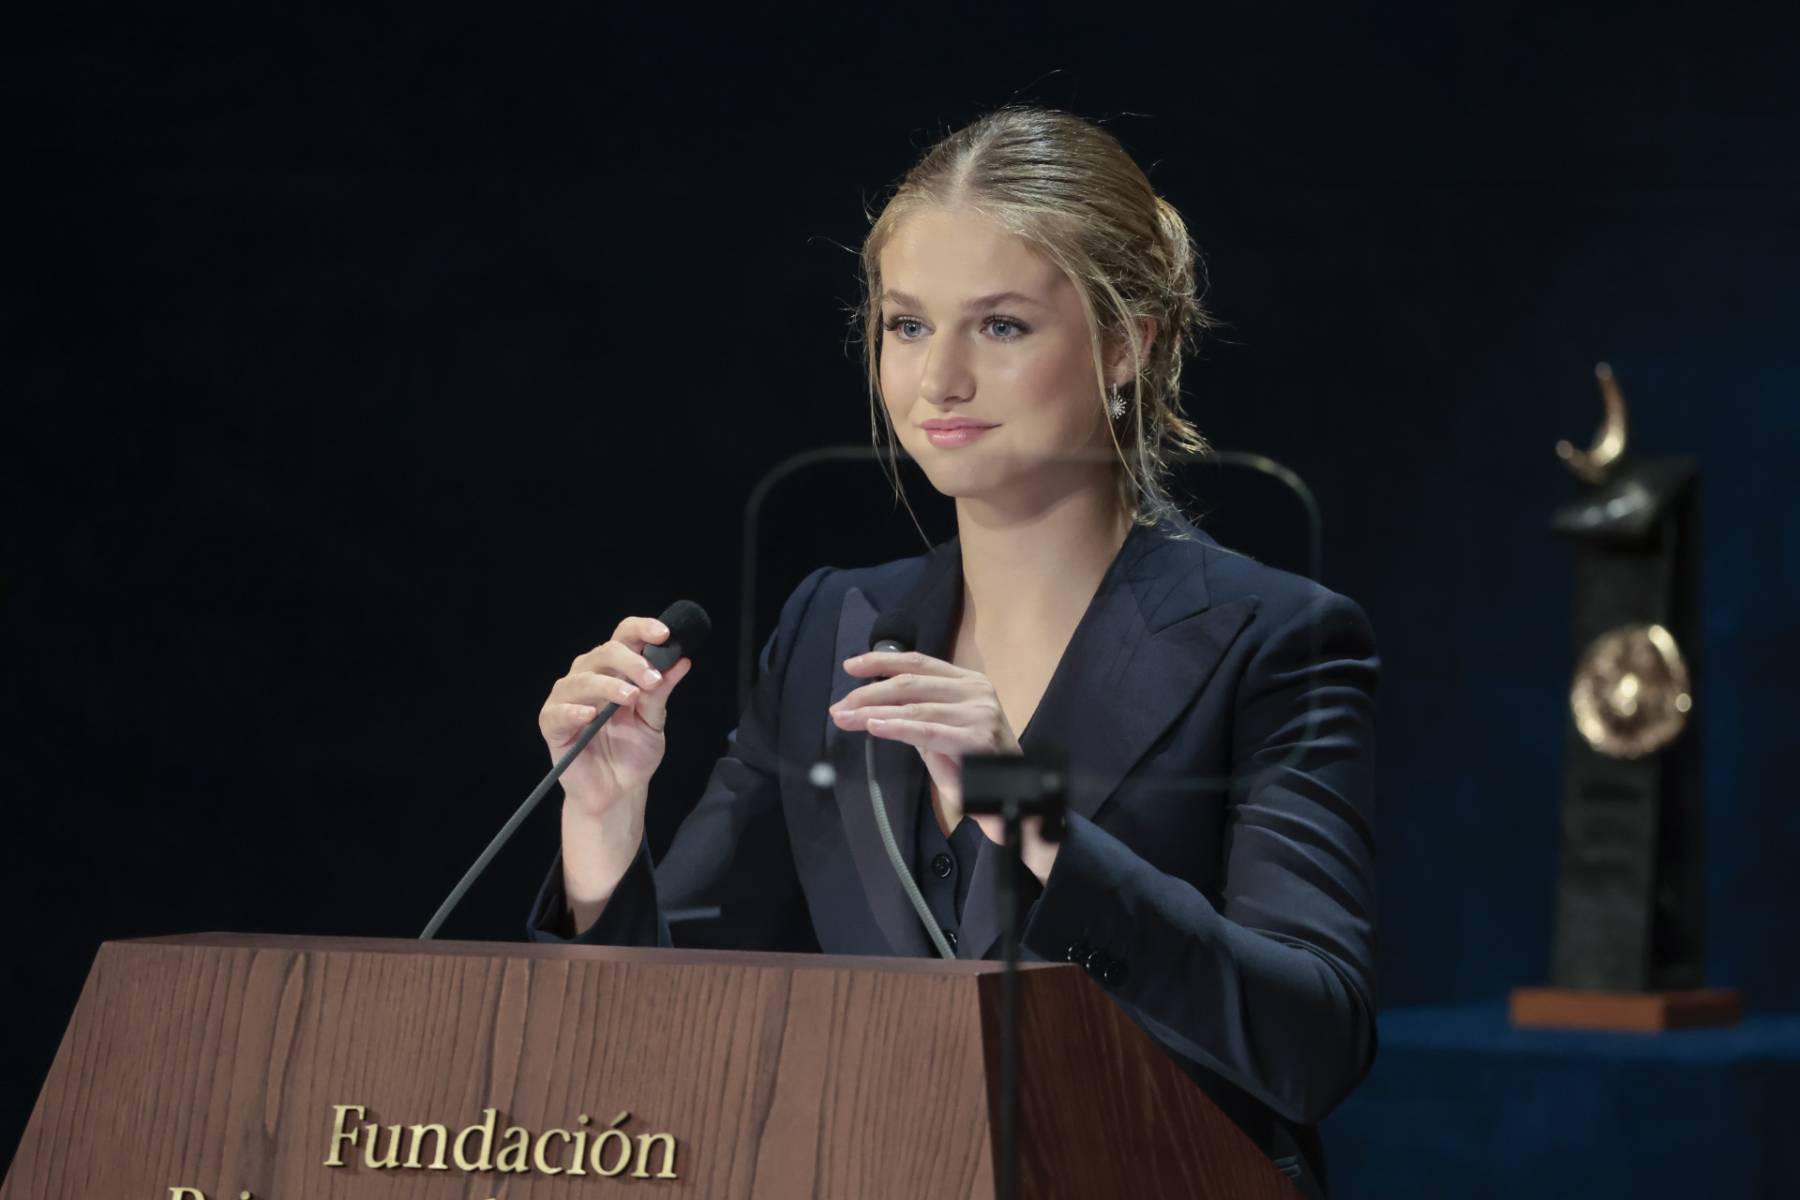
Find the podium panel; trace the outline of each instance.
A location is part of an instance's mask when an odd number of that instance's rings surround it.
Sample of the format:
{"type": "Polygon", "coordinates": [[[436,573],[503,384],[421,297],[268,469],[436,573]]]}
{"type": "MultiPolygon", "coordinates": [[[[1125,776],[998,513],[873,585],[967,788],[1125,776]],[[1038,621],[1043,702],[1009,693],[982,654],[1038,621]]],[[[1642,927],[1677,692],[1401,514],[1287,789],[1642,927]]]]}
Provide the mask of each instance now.
{"type": "MultiPolygon", "coordinates": [[[[203,934],[102,944],[4,1184],[0,1200],[288,1200],[649,1195],[781,1198],[992,1197],[998,1116],[1000,971],[996,963],[547,945],[203,934]]],[[[1021,974],[1021,1196],[1291,1199],[1297,1193],[1273,1165],[1078,968],[1028,963],[1021,974]]]]}

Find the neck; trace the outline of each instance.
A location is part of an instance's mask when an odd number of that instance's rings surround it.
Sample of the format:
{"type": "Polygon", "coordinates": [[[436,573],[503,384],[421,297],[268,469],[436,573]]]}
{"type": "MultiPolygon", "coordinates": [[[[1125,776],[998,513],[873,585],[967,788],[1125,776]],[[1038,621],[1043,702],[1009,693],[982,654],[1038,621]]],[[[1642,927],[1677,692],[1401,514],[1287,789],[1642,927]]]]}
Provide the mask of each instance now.
{"type": "Polygon", "coordinates": [[[1010,507],[987,500],[960,498],[956,506],[964,586],[963,623],[966,632],[978,627],[980,612],[1005,613],[1004,622],[991,623],[982,640],[1038,637],[1045,629],[1068,631],[1081,617],[1130,531],[1131,519],[1119,509],[1111,477],[1101,477],[1091,484],[1063,493],[1043,503],[1010,507]]]}

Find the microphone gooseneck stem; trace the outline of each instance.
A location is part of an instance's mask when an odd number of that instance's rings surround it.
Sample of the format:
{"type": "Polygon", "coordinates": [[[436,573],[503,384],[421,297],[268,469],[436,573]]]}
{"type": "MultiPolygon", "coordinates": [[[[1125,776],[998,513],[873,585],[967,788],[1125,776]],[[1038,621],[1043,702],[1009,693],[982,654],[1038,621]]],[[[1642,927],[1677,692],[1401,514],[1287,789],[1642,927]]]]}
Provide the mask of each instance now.
{"type": "Polygon", "coordinates": [[[1018,916],[1016,883],[1012,867],[1021,856],[1021,816],[1017,803],[1009,800],[1004,812],[1004,852],[1000,883],[1003,924],[1001,1024],[1002,1028],[1000,1141],[1001,1147],[997,1200],[1016,1200],[1019,1169],[1018,1135],[1019,1119],[1018,1075],[1020,1050],[1018,974],[1019,970],[1018,916]]]}
{"type": "MultiPolygon", "coordinates": [[[[606,703],[491,841],[433,915],[422,932],[419,940],[431,940],[474,882],[577,757],[586,749],[603,725],[618,709],[618,703],[606,703]]],[[[704,609],[690,600],[676,600],[657,620],[666,629],[664,642],[644,645],[643,658],[658,671],[668,672],[684,655],[691,657],[704,645],[712,624],[704,609]]]]}
{"type": "Polygon", "coordinates": [[[865,737],[865,764],[873,814],[888,858],[908,898],[941,957],[952,960],[956,957],[938,925],[903,859],[889,820],[883,795],[876,777],[874,757],[874,737],[865,737]]]}
{"type": "Polygon", "coordinates": [[[553,788],[569,766],[588,745],[601,727],[617,709],[617,703],[608,703],[599,712],[490,842],[439,907],[419,936],[419,940],[431,940],[474,882],[547,794],[553,788]]]}

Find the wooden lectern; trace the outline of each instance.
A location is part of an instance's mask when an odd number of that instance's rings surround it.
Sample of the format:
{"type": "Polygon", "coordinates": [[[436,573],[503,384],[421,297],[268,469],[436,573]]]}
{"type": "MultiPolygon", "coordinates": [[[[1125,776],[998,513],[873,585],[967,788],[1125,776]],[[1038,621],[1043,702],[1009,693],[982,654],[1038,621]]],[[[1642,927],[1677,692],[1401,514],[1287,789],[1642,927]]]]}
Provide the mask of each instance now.
{"type": "MultiPolygon", "coordinates": [[[[200,933],[102,944],[4,1184],[0,1200],[283,1200],[650,1195],[777,1198],[992,1197],[998,1104],[1000,971],[997,963],[702,951],[200,933]]],[[[1289,1181],[1079,968],[1027,963],[1021,974],[1021,1196],[1293,1200],[1289,1181]]]]}

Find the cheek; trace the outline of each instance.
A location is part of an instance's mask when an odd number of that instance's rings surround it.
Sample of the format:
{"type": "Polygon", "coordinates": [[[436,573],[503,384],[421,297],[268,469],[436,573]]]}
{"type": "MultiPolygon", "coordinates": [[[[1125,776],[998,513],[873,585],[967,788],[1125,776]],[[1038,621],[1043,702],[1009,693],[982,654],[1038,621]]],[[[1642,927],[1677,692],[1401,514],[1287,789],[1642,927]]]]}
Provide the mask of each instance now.
{"type": "Polygon", "coordinates": [[[898,368],[890,357],[881,364],[878,378],[879,384],[878,402],[882,405],[888,424],[898,438],[904,441],[905,416],[908,408],[908,398],[914,394],[915,386],[907,377],[904,371],[898,368]]]}
{"type": "Polygon", "coordinates": [[[1098,426],[1100,407],[1091,365],[1083,346],[1036,358],[1022,366],[1010,384],[1015,396],[1039,418],[1033,422],[1044,444],[1064,446],[1084,445],[1098,426]]]}
{"type": "Polygon", "coordinates": [[[897,407],[904,408],[908,398],[915,393],[917,383],[914,370],[907,364],[905,354],[885,352],[880,357],[878,368],[878,380],[882,396],[891,416],[897,407]]]}

